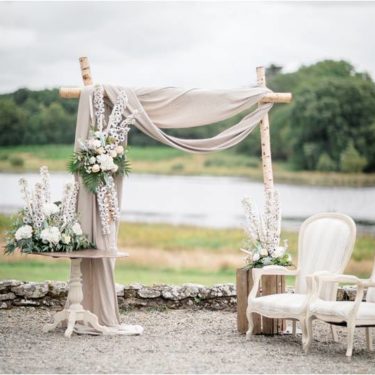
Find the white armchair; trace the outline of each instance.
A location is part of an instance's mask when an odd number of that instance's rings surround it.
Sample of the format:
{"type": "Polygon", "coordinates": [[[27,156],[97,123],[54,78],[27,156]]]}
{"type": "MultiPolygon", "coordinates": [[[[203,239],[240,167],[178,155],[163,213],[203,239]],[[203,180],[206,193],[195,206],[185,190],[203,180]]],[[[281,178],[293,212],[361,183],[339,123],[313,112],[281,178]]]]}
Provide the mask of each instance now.
{"type": "MultiPolygon", "coordinates": [[[[254,283],[248,298],[247,316],[249,324],[247,338],[250,338],[253,332],[253,313],[257,313],[266,317],[293,320],[293,331],[295,334],[295,322],[300,321],[304,339],[307,337],[306,328],[306,314],[309,297],[309,291],[312,287],[310,280],[307,276],[318,271],[343,272],[348,262],[352,252],[356,235],[356,228],[352,219],[345,215],[337,213],[320,213],[308,218],[301,226],[298,245],[298,266],[296,270],[290,270],[281,266],[268,266],[252,271],[254,283]],[[257,297],[260,282],[262,275],[275,275],[296,276],[295,285],[295,293],[284,293],[257,297]]],[[[337,292],[337,285],[332,285],[320,296],[324,299],[333,300],[337,292]]]]}
{"type": "Polygon", "coordinates": [[[313,336],[312,333],[312,323],[314,319],[319,319],[333,325],[342,325],[347,327],[347,346],[346,357],[352,357],[354,333],[356,327],[364,327],[366,331],[367,346],[369,351],[373,351],[372,337],[370,327],[375,326],[375,264],[370,280],[360,279],[354,276],[335,274],[321,274],[314,275],[314,285],[313,292],[307,312],[306,331],[306,337],[304,347],[306,353],[310,348],[313,336]],[[321,290],[327,287],[327,284],[333,284],[337,285],[339,283],[353,284],[357,286],[357,291],[355,301],[328,301],[322,300],[319,296],[321,290]],[[368,288],[365,302],[363,302],[364,289],[368,288]]]}

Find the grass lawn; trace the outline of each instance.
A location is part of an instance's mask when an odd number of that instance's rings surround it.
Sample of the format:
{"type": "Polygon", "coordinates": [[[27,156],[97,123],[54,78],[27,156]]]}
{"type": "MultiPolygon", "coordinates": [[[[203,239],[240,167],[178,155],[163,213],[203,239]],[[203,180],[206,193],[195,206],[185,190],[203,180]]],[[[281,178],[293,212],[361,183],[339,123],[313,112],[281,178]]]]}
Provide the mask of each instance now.
{"type": "MultiPolygon", "coordinates": [[[[144,173],[190,175],[239,176],[248,177],[255,180],[263,180],[260,158],[250,157],[229,150],[208,155],[198,154],[190,154],[164,146],[149,147],[129,146],[129,158],[131,162],[133,171],[137,173],[144,173]]],[[[58,171],[66,170],[66,164],[73,150],[71,145],[43,145],[41,146],[26,146],[4,147],[0,148],[0,172],[14,172],[37,171],[41,165],[47,165],[50,170],[58,171]]],[[[369,174],[328,173],[305,171],[293,172],[286,163],[276,162],[273,163],[276,182],[316,185],[341,186],[375,186],[375,173],[369,174]]]]}
{"type": "MultiPolygon", "coordinates": [[[[184,226],[175,226],[164,224],[121,223],[118,243],[120,248],[130,254],[129,259],[117,261],[116,281],[120,283],[142,283],[150,285],[156,283],[164,283],[179,284],[191,282],[207,285],[224,282],[235,282],[235,269],[243,266],[244,255],[239,250],[244,237],[241,229],[213,229],[184,226]]],[[[66,280],[68,276],[68,266],[67,261],[42,258],[36,255],[23,255],[17,254],[10,256],[0,254],[0,279],[15,279],[35,281],[52,280],[66,280]]],[[[347,268],[347,272],[363,277],[368,277],[371,272],[375,248],[375,237],[359,234],[352,258],[347,268]]],[[[291,232],[284,232],[281,238],[287,238],[293,258],[296,265],[297,233],[291,232]]],[[[9,217],[0,214],[0,231],[3,232],[9,224],[9,217]]]]}

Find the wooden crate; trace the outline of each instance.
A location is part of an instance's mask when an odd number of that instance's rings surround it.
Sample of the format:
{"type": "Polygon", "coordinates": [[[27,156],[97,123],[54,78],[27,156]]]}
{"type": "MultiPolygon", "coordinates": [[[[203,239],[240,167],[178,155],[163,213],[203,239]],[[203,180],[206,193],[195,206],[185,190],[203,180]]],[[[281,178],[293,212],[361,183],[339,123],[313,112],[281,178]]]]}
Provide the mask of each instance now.
{"type": "MultiPolygon", "coordinates": [[[[248,296],[253,286],[252,272],[248,269],[243,268],[237,269],[236,276],[237,304],[237,328],[240,333],[246,333],[248,329],[248,323],[246,315],[247,304],[248,296]]],[[[280,319],[273,319],[262,317],[258,314],[254,314],[254,334],[258,334],[273,335],[282,332],[285,328],[285,322],[280,319]]],[[[264,296],[266,295],[285,292],[285,276],[267,275],[262,277],[258,294],[264,296]]]]}

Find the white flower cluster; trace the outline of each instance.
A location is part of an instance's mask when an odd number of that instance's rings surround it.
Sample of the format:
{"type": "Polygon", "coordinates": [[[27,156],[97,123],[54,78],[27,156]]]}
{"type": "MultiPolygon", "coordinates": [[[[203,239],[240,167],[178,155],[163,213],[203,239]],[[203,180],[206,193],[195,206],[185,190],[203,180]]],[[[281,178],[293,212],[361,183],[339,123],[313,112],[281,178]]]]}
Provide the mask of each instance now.
{"type": "Polygon", "coordinates": [[[118,166],[114,163],[112,155],[104,154],[97,156],[96,159],[100,165],[100,167],[96,165],[94,165],[94,167],[96,166],[103,171],[109,171],[116,172],[118,168],[118,166]]]}
{"type": "Polygon", "coordinates": [[[51,200],[48,169],[43,166],[40,171],[41,177],[41,182],[37,182],[32,192],[29,191],[27,182],[24,178],[20,180],[21,191],[25,202],[25,207],[21,212],[23,225],[15,224],[14,235],[7,239],[6,251],[10,253],[19,248],[23,251],[27,252],[42,251],[71,251],[87,247],[91,245],[83,234],[82,229],[77,219],[76,208],[76,202],[78,190],[78,184],[67,184],[64,189],[64,194],[61,203],[53,203],[51,200]]]}
{"type": "Polygon", "coordinates": [[[50,217],[50,216],[58,213],[59,212],[59,208],[56,204],[52,203],[45,203],[42,207],[42,212],[46,217],[50,217]]]}
{"type": "Polygon", "coordinates": [[[24,225],[17,229],[17,230],[15,234],[15,237],[17,241],[23,240],[24,239],[28,239],[32,237],[33,230],[31,226],[29,225],[24,225]]]}
{"type": "Polygon", "coordinates": [[[269,190],[265,192],[265,205],[264,214],[260,213],[255,203],[249,198],[244,198],[242,202],[245,212],[246,222],[245,227],[245,231],[247,235],[247,248],[240,250],[247,254],[247,262],[250,264],[259,263],[265,266],[274,263],[278,260],[284,259],[286,263],[291,262],[291,255],[287,254],[288,244],[285,239],[284,246],[280,246],[281,222],[281,218],[278,192],[275,190],[269,190]]]}
{"type": "Polygon", "coordinates": [[[42,230],[40,234],[40,237],[44,242],[54,244],[56,245],[60,240],[61,238],[61,234],[59,228],[54,226],[50,226],[45,229],[42,230]]]}

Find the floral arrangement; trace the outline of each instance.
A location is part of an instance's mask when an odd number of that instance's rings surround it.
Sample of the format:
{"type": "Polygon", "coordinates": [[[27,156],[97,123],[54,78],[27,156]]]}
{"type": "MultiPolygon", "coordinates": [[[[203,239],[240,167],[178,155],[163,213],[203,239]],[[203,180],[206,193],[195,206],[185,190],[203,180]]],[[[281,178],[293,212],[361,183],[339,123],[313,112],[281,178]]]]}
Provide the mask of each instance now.
{"type": "Polygon", "coordinates": [[[260,268],[267,265],[275,265],[290,266],[292,261],[291,255],[287,252],[288,246],[287,240],[284,240],[283,246],[280,246],[281,226],[281,218],[278,192],[275,190],[266,190],[266,195],[264,215],[260,213],[255,203],[249,198],[244,198],[242,202],[244,208],[246,220],[245,231],[247,235],[247,239],[244,248],[240,249],[247,254],[246,261],[250,268],[260,268]]]}
{"type": "Polygon", "coordinates": [[[49,184],[49,175],[47,167],[41,167],[40,172],[41,178],[41,182],[36,183],[33,193],[29,191],[27,181],[22,178],[19,182],[24,201],[25,201],[25,206],[17,215],[6,238],[5,253],[11,254],[18,248],[24,253],[47,252],[69,252],[87,248],[92,248],[93,246],[84,234],[77,218],[76,209],[76,204],[78,189],[78,184],[65,184],[63,197],[61,202],[52,202],[51,199],[49,184]]]}
{"type": "Polygon", "coordinates": [[[104,88],[99,85],[95,87],[93,101],[95,112],[95,116],[88,139],[84,141],[80,140],[80,150],[74,153],[72,158],[67,167],[71,173],[80,175],[85,186],[89,191],[97,195],[98,204],[103,234],[110,234],[110,221],[119,221],[119,211],[117,195],[114,181],[114,177],[126,175],[130,172],[130,164],[127,158],[127,151],[124,146],[131,125],[135,124],[135,117],[138,111],[134,111],[123,120],[123,115],[127,105],[127,97],[125,91],[121,90],[115,102],[107,124],[105,119],[104,96],[104,88]]]}

